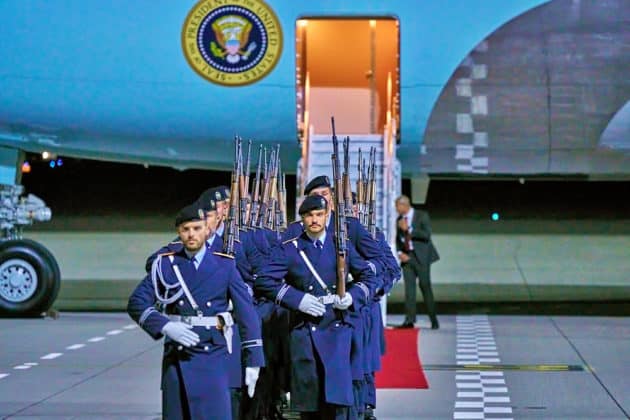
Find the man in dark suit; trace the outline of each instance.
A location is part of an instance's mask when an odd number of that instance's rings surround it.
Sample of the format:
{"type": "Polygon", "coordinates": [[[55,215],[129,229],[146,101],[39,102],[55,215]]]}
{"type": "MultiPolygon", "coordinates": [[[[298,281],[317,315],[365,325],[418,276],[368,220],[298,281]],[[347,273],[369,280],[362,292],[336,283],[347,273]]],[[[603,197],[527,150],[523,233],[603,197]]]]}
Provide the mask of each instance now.
{"type": "Polygon", "coordinates": [[[430,277],[430,265],[440,258],[431,240],[431,232],[429,215],[426,211],[412,207],[407,196],[402,195],[396,199],[396,209],[398,214],[396,244],[398,253],[402,268],[405,287],[405,319],[400,328],[412,328],[416,319],[416,277],[419,284],[431,323],[431,329],[438,329],[439,325],[436,315],[435,306],[430,277]]]}

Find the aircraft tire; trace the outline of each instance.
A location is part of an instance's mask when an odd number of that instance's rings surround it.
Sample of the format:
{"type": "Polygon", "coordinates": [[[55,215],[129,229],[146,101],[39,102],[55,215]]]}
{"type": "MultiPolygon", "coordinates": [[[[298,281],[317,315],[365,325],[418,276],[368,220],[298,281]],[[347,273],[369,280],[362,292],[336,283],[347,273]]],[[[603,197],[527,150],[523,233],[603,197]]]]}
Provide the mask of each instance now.
{"type": "Polygon", "coordinates": [[[59,267],[52,253],[42,245],[29,239],[21,239],[0,242],[0,316],[16,317],[21,316],[39,316],[50,308],[58,295],[61,277],[59,267]]]}

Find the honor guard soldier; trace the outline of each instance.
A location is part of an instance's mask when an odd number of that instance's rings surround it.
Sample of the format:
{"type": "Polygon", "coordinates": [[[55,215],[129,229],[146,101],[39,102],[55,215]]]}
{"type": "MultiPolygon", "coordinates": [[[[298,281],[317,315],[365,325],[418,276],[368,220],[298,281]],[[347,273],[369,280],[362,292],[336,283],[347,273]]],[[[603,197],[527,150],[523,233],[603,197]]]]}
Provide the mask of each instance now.
{"type": "MultiPolygon", "coordinates": [[[[363,344],[363,338],[365,330],[365,323],[359,312],[354,312],[347,318],[354,326],[353,332],[352,359],[353,392],[355,396],[355,403],[360,415],[363,411],[365,404],[366,383],[365,376],[367,372],[365,351],[363,344]]],[[[384,257],[381,247],[356,217],[346,217],[348,238],[360,256],[367,261],[379,281],[383,268],[382,261],[384,257]]],[[[329,177],[325,175],[313,177],[305,187],[304,193],[308,196],[313,195],[321,195],[327,200],[329,217],[326,222],[327,232],[333,232],[334,228],[332,203],[334,199],[332,187],[329,177]]],[[[291,223],[285,233],[283,239],[299,235],[304,228],[301,221],[291,223]]]]}
{"type": "Polygon", "coordinates": [[[150,275],[146,276],[130,296],[127,309],[131,317],[155,340],[165,336],[162,369],[162,406],[164,419],[232,419],[230,403],[227,360],[232,349],[233,319],[228,309],[228,299],[232,301],[236,320],[243,335],[242,348],[246,365],[245,381],[249,391],[253,392],[260,367],[264,365],[259,321],[252,304],[251,297],[237,271],[233,259],[215,254],[208,249],[206,243],[208,230],[204,213],[196,204],[181,209],[176,218],[177,231],[183,245],[181,250],[168,252],[160,255],[154,260],[150,275]],[[158,302],[164,311],[159,312],[156,308],[158,302]]]}
{"type": "Polygon", "coordinates": [[[349,312],[356,312],[372,298],[374,287],[374,273],[367,263],[359,257],[351,243],[347,242],[346,267],[352,274],[354,281],[346,285],[347,292],[341,297],[335,294],[337,279],[337,256],[334,233],[324,228],[328,215],[327,199],[316,195],[306,198],[298,209],[305,229],[295,237],[287,240],[274,250],[274,256],[268,265],[262,269],[256,280],[256,289],[277,303],[292,310],[290,340],[291,370],[291,398],[292,408],[300,412],[302,419],[317,419],[358,418],[357,414],[349,412],[355,403],[353,394],[352,377],[350,362],[352,327],[347,321],[349,312]]]}

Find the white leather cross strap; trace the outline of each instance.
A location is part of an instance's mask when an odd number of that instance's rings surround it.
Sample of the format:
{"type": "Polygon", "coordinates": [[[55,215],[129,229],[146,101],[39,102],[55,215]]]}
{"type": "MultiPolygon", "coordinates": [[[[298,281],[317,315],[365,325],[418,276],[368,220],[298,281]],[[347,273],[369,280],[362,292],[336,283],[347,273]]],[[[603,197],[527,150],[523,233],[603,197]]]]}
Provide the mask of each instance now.
{"type": "Polygon", "coordinates": [[[323,289],[325,291],[329,294],[330,294],[328,287],[317,272],[308,258],[304,251],[298,248],[298,244],[296,240],[292,241],[292,242],[298,251],[300,255],[311,272],[319,284],[323,289]]]}
{"type": "Polygon", "coordinates": [[[202,318],[203,314],[189,290],[182,276],[178,266],[175,264],[173,264],[174,258],[172,255],[169,258],[176,276],[181,287],[196,313],[202,318]]]}

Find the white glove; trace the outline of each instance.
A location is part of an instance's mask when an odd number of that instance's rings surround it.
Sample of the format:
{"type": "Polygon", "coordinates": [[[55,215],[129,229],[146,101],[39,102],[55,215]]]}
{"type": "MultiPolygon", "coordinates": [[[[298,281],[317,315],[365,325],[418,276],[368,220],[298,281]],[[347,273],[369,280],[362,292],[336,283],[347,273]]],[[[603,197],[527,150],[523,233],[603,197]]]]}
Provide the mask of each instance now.
{"type": "Polygon", "coordinates": [[[254,394],[257,380],[259,377],[260,367],[245,367],[245,383],[247,387],[247,393],[250,398],[252,398],[254,394]]]}
{"type": "Polygon", "coordinates": [[[324,304],[319,301],[313,294],[306,293],[300,302],[298,308],[300,311],[315,317],[321,316],[325,313],[326,309],[324,304]]]}
{"type": "Polygon", "coordinates": [[[200,340],[198,334],[192,331],[192,326],[188,324],[182,322],[178,322],[170,321],[162,327],[162,333],[170,338],[175,341],[188,347],[198,344],[200,340]]]}
{"type": "Polygon", "coordinates": [[[334,308],[342,310],[345,310],[352,305],[353,301],[352,296],[350,293],[345,293],[343,297],[341,298],[337,295],[335,295],[333,306],[334,308]]]}

